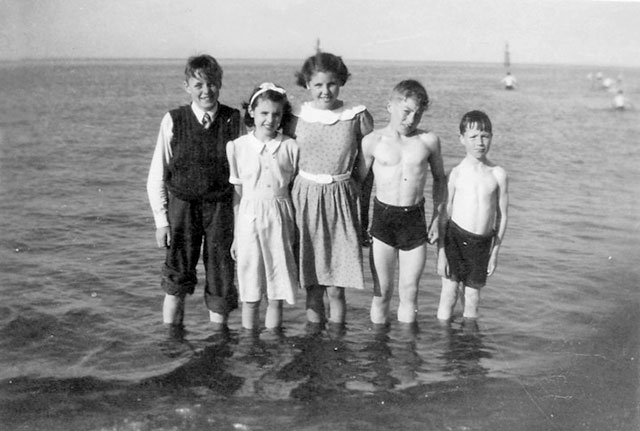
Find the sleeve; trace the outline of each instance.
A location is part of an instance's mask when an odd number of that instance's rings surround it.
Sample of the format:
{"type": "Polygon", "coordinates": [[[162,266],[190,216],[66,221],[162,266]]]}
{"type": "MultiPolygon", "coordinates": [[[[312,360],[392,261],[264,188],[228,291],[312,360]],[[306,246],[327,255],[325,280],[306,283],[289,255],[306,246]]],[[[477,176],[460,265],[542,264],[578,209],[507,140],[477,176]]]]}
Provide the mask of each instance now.
{"type": "Polygon", "coordinates": [[[367,109],[358,115],[359,121],[360,130],[361,138],[372,132],[374,128],[374,121],[372,116],[367,109]]]}
{"type": "Polygon", "coordinates": [[[149,171],[147,182],[147,192],[149,201],[153,214],[155,224],[157,228],[169,226],[167,215],[167,192],[164,180],[164,170],[172,155],[171,150],[170,143],[173,136],[173,122],[169,113],[166,113],[161,122],[160,129],[157,139],[149,171]]]}
{"type": "Polygon", "coordinates": [[[229,165],[229,170],[230,174],[229,181],[232,184],[241,186],[242,182],[239,175],[237,157],[235,141],[228,141],[226,148],[227,157],[229,165]]]}

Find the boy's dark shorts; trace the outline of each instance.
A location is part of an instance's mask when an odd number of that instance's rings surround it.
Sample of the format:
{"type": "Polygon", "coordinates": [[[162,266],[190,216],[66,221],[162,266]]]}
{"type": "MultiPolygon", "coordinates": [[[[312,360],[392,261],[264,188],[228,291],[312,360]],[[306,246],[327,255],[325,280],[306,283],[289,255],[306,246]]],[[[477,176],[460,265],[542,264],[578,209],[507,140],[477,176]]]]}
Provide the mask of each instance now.
{"type": "Polygon", "coordinates": [[[494,235],[493,233],[486,235],[480,235],[469,232],[461,228],[451,220],[449,220],[445,235],[445,251],[449,266],[451,280],[461,282],[466,286],[478,289],[486,285],[487,275],[487,271],[494,235]]]}
{"type": "Polygon", "coordinates": [[[373,214],[371,224],[370,235],[390,246],[404,251],[408,251],[420,246],[426,242],[428,238],[427,228],[425,218],[424,199],[419,203],[413,206],[407,207],[394,206],[385,204],[374,198],[373,214]]]}

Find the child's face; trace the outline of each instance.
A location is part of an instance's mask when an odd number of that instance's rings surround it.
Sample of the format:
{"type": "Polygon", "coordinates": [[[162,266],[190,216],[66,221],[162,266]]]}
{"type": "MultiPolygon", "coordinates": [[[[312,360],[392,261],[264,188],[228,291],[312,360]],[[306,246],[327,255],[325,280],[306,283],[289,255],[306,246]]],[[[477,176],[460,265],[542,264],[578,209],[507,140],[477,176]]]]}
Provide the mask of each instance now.
{"type": "Polygon", "coordinates": [[[257,138],[271,138],[275,137],[280,126],[283,114],[283,108],[282,103],[276,102],[266,99],[260,99],[257,103],[254,109],[249,109],[249,114],[254,120],[255,129],[254,133],[257,138]]]}
{"type": "Polygon", "coordinates": [[[424,110],[416,99],[411,97],[407,98],[399,97],[394,97],[389,103],[387,109],[390,114],[390,123],[394,130],[395,130],[402,135],[409,135],[415,131],[421,120],[424,110]]]}
{"type": "Polygon", "coordinates": [[[313,106],[318,109],[334,109],[339,103],[338,98],[341,86],[339,81],[334,73],[330,72],[316,72],[307,84],[307,87],[311,94],[313,106]]]}
{"type": "Polygon", "coordinates": [[[460,141],[465,148],[468,155],[478,159],[483,159],[489,151],[492,138],[492,134],[486,131],[482,131],[475,127],[467,128],[464,134],[460,135],[460,141]]]}
{"type": "Polygon", "coordinates": [[[205,111],[211,111],[216,105],[218,100],[221,84],[218,80],[218,82],[210,81],[209,78],[201,73],[196,73],[196,76],[191,76],[188,81],[184,81],[185,91],[190,94],[193,103],[205,111]]]}

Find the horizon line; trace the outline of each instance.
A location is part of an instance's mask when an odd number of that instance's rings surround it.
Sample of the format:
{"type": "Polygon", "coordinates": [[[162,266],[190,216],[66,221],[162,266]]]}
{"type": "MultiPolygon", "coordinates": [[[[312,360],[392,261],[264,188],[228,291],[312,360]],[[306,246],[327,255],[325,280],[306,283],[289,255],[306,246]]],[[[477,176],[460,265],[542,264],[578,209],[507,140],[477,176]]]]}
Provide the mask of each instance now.
{"type": "MultiPolygon", "coordinates": [[[[67,62],[125,62],[148,61],[160,62],[165,61],[183,61],[188,57],[72,57],[22,57],[24,58],[6,59],[0,59],[0,64],[19,63],[52,62],[50,63],[67,62]]],[[[476,61],[456,60],[418,59],[414,60],[406,59],[387,59],[381,58],[377,59],[351,58],[350,62],[422,63],[478,64],[499,65],[507,70],[502,61],[476,61]]],[[[640,64],[636,65],[628,64],[592,64],[568,62],[522,62],[518,63],[512,63],[508,69],[512,69],[522,66],[565,66],[588,67],[613,68],[640,68],[640,64]]],[[[285,61],[289,62],[298,61],[298,58],[277,57],[273,58],[261,57],[215,57],[221,61],[285,61]]]]}

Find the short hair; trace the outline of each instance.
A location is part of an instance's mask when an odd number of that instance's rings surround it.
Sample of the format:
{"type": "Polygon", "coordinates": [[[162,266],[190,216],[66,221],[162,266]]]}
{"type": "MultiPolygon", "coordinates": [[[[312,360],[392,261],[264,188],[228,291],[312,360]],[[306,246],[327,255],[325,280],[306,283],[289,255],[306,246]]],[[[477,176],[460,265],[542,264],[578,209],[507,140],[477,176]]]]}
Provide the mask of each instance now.
{"type": "Polygon", "coordinates": [[[391,95],[391,99],[403,98],[401,99],[413,98],[417,100],[419,106],[424,110],[428,109],[430,101],[426,89],[419,81],[411,79],[400,81],[393,89],[391,95]]]}
{"type": "Polygon", "coordinates": [[[188,58],[184,72],[186,82],[192,77],[196,77],[200,74],[204,75],[209,80],[220,85],[222,81],[223,71],[215,58],[206,54],[194,56],[188,58]]]}
{"type": "Polygon", "coordinates": [[[462,118],[459,125],[460,135],[464,134],[467,130],[471,128],[475,128],[481,131],[485,131],[492,134],[492,124],[487,114],[481,111],[477,110],[473,110],[466,113],[462,118]]]}
{"type": "Polygon", "coordinates": [[[348,69],[341,57],[330,53],[323,52],[319,52],[314,55],[307,58],[304,63],[300,71],[296,72],[296,85],[306,88],[307,84],[312,78],[315,73],[319,72],[330,73],[334,73],[340,82],[341,87],[346,83],[350,76],[348,69]]]}
{"type": "Polygon", "coordinates": [[[291,104],[288,100],[286,93],[283,93],[269,89],[261,93],[256,97],[253,96],[259,91],[263,89],[259,86],[254,88],[248,100],[252,102],[243,102],[242,106],[245,111],[243,119],[244,123],[247,127],[254,127],[254,120],[249,113],[249,109],[254,110],[260,100],[269,100],[275,103],[282,103],[283,109],[283,113],[280,126],[287,124],[291,121],[293,117],[291,104]]]}

